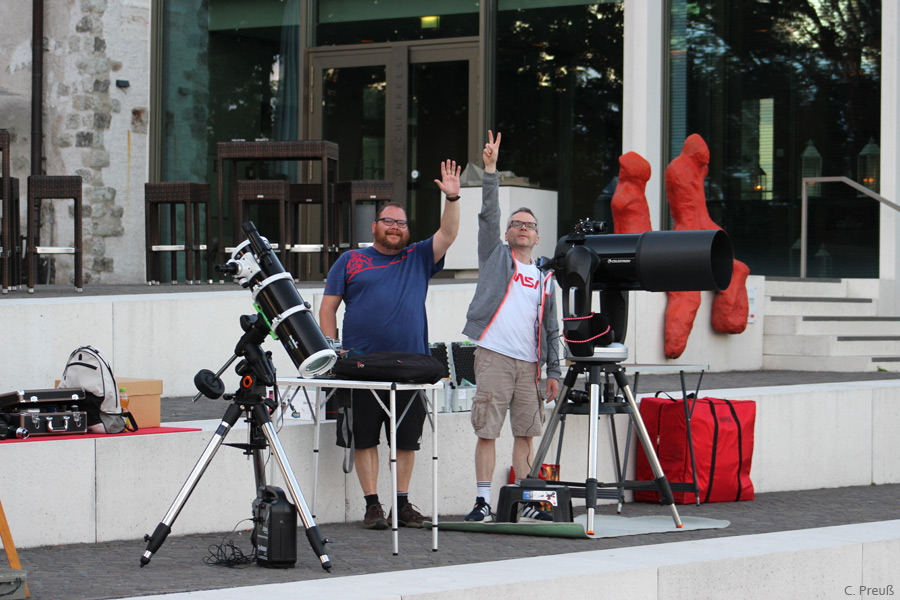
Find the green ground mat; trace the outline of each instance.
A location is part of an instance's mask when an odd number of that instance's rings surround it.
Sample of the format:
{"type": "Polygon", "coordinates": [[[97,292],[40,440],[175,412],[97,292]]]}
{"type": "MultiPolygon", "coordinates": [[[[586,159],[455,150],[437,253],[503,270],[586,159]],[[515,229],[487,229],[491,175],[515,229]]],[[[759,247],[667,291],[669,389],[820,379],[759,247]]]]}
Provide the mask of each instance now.
{"type": "MultiPolygon", "coordinates": [[[[587,538],[584,527],[577,523],[554,522],[542,523],[510,523],[504,522],[486,523],[458,521],[440,521],[439,526],[440,530],[459,531],[481,533],[508,534],[576,538],[587,538]]],[[[431,528],[431,522],[426,522],[424,527],[431,528]]]]}
{"type": "MultiPolygon", "coordinates": [[[[699,529],[723,528],[730,525],[729,521],[696,517],[682,517],[683,528],[677,529],[671,516],[654,516],[632,517],[601,515],[595,515],[593,535],[588,536],[586,532],[587,515],[576,516],[574,523],[489,523],[450,521],[439,521],[440,530],[480,533],[508,534],[576,538],[590,538],[594,539],[656,533],[680,532],[699,529]]],[[[425,527],[430,528],[433,524],[426,522],[425,527]]]]}

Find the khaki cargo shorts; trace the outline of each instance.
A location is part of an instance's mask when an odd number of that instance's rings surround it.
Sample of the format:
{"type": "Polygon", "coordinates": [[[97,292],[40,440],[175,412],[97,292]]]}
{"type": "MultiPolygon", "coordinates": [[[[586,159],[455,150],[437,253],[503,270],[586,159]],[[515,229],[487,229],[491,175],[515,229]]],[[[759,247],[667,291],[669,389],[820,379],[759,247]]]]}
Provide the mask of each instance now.
{"type": "Polygon", "coordinates": [[[541,435],[544,421],[543,400],[539,391],[537,363],[516,359],[479,347],[475,351],[475,372],[477,387],[471,410],[471,421],[477,437],[488,439],[495,439],[499,437],[508,410],[513,435],[520,437],[533,437],[541,435]]]}

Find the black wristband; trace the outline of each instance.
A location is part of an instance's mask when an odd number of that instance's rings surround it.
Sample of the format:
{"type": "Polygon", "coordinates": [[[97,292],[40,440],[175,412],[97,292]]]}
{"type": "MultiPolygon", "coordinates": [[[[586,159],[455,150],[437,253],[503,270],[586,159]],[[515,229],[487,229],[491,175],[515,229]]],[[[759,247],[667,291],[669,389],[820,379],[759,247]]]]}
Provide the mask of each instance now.
{"type": "Polygon", "coordinates": [[[460,198],[460,196],[458,195],[454,197],[451,197],[447,196],[446,199],[449,202],[455,202],[459,200],[460,198]]]}

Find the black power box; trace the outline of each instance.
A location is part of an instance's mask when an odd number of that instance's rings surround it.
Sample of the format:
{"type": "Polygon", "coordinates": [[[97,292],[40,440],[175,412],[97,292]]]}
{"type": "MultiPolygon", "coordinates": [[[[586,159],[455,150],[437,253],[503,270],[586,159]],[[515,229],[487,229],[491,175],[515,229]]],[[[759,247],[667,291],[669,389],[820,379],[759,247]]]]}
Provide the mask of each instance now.
{"type": "Polygon", "coordinates": [[[270,568],[290,568],[296,564],[297,556],[296,544],[297,522],[297,510],[293,504],[289,502],[285,493],[280,487],[266,486],[258,489],[258,494],[252,505],[255,526],[251,540],[257,553],[257,565],[270,568]]]}

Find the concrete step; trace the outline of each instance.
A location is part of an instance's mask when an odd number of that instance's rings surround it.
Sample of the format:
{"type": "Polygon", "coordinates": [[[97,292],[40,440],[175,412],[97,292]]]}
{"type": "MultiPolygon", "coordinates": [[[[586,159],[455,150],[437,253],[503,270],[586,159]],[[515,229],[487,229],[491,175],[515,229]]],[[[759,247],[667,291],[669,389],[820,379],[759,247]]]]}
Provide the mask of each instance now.
{"type": "Polygon", "coordinates": [[[766,277],[765,292],[767,296],[781,296],[859,298],[878,298],[880,283],[877,279],[857,279],[797,278],[776,278],[766,277]]]}
{"type": "Polygon", "coordinates": [[[766,315],[764,322],[764,335],[900,335],[900,317],[860,317],[777,315],[766,315]]]}
{"type": "Polygon", "coordinates": [[[801,356],[767,354],[763,355],[763,369],[781,370],[851,372],[883,371],[900,372],[900,356],[869,357],[857,356],[850,357],[830,356],[801,356]]]}
{"type": "Polygon", "coordinates": [[[871,298],[831,298],[811,296],[796,297],[792,296],[767,296],[765,300],[764,312],[765,316],[776,315],[824,316],[877,316],[877,303],[871,298]]]}
{"type": "Polygon", "coordinates": [[[795,355],[818,356],[864,356],[868,357],[877,356],[900,355],[900,336],[843,336],[821,335],[764,335],[763,350],[764,355],[795,355]]]}

